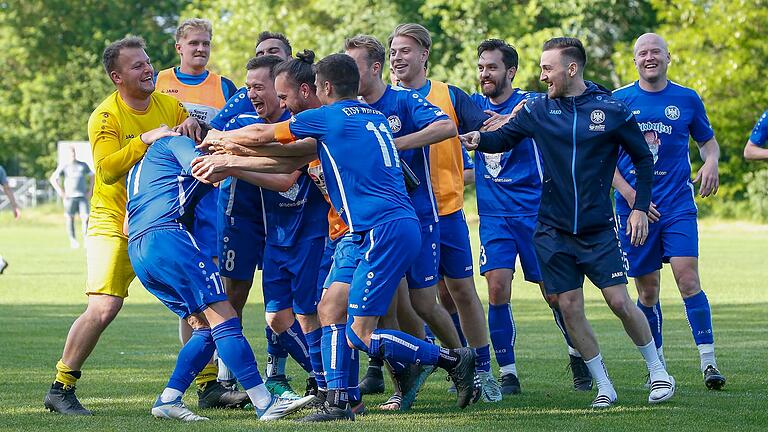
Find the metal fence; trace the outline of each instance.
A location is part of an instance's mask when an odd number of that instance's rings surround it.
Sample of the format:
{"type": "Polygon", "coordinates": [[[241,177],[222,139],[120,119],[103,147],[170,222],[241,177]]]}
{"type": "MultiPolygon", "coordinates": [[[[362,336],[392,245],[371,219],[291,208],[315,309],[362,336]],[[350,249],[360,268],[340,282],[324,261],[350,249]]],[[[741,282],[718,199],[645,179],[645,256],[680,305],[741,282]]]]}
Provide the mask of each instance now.
{"type": "MultiPolygon", "coordinates": [[[[14,193],[15,199],[19,206],[23,208],[34,207],[41,204],[51,202],[56,200],[57,196],[55,192],[48,181],[44,180],[27,177],[8,177],[8,183],[14,193]]],[[[9,199],[4,193],[0,193],[0,211],[6,210],[11,208],[9,199]]]]}

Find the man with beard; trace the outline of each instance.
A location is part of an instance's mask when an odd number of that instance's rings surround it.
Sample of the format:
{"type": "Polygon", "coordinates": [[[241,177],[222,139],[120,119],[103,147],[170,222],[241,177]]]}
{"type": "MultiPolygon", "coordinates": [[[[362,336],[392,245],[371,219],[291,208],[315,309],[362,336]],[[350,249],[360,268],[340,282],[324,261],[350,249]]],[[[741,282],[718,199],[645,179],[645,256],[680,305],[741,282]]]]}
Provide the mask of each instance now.
{"type": "MultiPolygon", "coordinates": [[[[526,281],[538,284],[553,313],[556,323],[563,333],[569,350],[574,388],[578,390],[590,390],[592,386],[591,376],[579,353],[572,345],[558,308],[556,295],[547,295],[533,245],[533,236],[541,194],[541,165],[535,143],[527,138],[508,152],[491,154],[476,151],[474,155],[476,193],[479,218],[480,252],[480,270],[487,280],[489,296],[488,324],[495,355],[500,368],[501,394],[518,394],[521,390],[516,367],[514,347],[516,336],[516,328],[510,304],[512,279],[518,254],[526,281]]],[[[529,94],[511,86],[518,67],[518,54],[514,48],[502,40],[488,39],[478,46],[478,76],[482,94],[474,94],[470,97],[481,108],[503,116],[509,114],[529,94]]]]}
{"type": "Polygon", "coordinates": [[[581,42],[576,38],[554,38],[544,44],[540,62],[541,80],[548,85],[547,94],[530,99],[514,118],[495,132],[471,132],[460,137],[467,149],[491,153],[507,152],[527,138],[533,138],[541,152],[544,168],[543,188],[534,241],[547,294],[556,294],[569,336],[583,357],[598,386],[598,394],[591,404],[595,409],[612,406],[618,397],[604,365],[596,339],[584,313],[583,283],[585,274],[598,287],[612,311],[620,318],[626,331],[643,356],[651,378],[650,403],[658,403],[673,397],[675,385],[658,356],[647,321],[628,296],[624,262],[618,243],[611,202],[608,196],[620,145],[626,150],[637,168],[637,195],[628,222],[627,232],[633,245],[642,245],[647,235],[652,179],[652,157],[631,112],[624,104],[612,98],[607,90],[582,79],[587,56],[581,42]]]}
{"type": "Polygon", "coordinates": [[[617,216],[621,243],[629,264],[628,275],[634,278],[638,293],[637,305],[644,313],[650,326],[658,354],[663,363],[662,314],[659,299],[661,270],[663,263],[669,263],[684,303],[687,317],[700,356],[700,369],[707,389],[721,389],[725,384],[725,378],[718,369],[715,358],[711,308],[706,295],[702,289],[698,269],[698,242],[697,209],[694,199],[694,183],[701,182],[699,193],[703,198],[716,194],[719,186],[718,164],[720,150],[701,98],[695,91],[668,80],[667,72],[671,57],[665,40],[652,32],[639,37],[634,46],[634,61],[640,80],[614,91],[614,97],[624,102],[633,112],[654,157],[654,173],[652,219],[646,244],[638,246],[632,244],[622,230],[627,224],[628,216],[636,195],[636,169],[627,153],[620,152],[614,180],[617,216]],[[697,142],[704,163],[692,183],[689,151],[689,136],[697,142]]]}

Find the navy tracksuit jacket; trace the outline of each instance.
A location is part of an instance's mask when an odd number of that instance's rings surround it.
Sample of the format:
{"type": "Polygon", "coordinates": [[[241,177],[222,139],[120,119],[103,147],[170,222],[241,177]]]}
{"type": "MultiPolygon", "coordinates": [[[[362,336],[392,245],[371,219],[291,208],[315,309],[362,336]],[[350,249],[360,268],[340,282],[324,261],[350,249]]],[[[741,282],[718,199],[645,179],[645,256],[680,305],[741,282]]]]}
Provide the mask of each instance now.
{"type": "Polygon", "coordinates": [[[526,137],[533,138],[541,154],[544,165],[543,192],[538,218],[539,222],[575,235],[603,230],[615,226],[613,207],[609,196],[620,145],[628,153],[637,171],[636,196],[633,208],[645,212],[649,210],[653,178],[653,157],[633,115],[623,102],[613,99],[609,91],[591,82],[586,82],[587,90],[579,96],[551,99],[545,94],[532,97],[513,119],[497,131],[483,133],[477,150],[487,153],[506,152],[526,137]]]}

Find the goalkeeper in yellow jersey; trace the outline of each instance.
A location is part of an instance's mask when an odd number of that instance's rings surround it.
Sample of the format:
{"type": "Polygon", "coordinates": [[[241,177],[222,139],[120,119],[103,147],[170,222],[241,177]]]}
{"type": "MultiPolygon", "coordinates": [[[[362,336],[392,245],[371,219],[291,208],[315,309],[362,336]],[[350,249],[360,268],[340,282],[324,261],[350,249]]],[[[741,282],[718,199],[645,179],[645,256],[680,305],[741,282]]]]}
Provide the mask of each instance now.
{"type": "Polygon", "coordinates": [[[89,224],[85,241],[87,252],[87,276],[86,291],[88,302],[85,312],[76,319],[69,331],[62,356],[56,366],[56,378],[44,400],[45,407],[51,411],[73,415],[92,415],[80,403],[75,394],[75,385],[81,374],[81,367],[94,348],[101,334],[121,309],[129,285],[135,276],[127,252],[127,238],[123,233],[126,204],[126,173],[145,153],[150,144],[161,137],[182,134],[194,137],[200,127],[196,120],[189,118],[183,106],[173,97],[154,92],[153,69],[141,38],[128,37],[108,45],[103,54],[103,63],[105,71],[116,87],[116,91],[107,97],[91,114],[88,125],[88,132],[96,170],[89,224]]]}

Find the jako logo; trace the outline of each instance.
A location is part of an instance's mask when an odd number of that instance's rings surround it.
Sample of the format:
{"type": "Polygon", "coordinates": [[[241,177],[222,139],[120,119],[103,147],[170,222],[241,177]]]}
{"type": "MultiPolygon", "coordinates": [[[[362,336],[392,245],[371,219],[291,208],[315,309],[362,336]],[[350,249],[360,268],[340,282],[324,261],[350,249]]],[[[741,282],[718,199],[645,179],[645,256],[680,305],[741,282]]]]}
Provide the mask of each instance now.
{"type": "Polygon", "coordinates": [[[551,109],[553,110],[550,110],[549,114],[554,115],[561,115],[563,111],[559,110],[551,109]]]}

